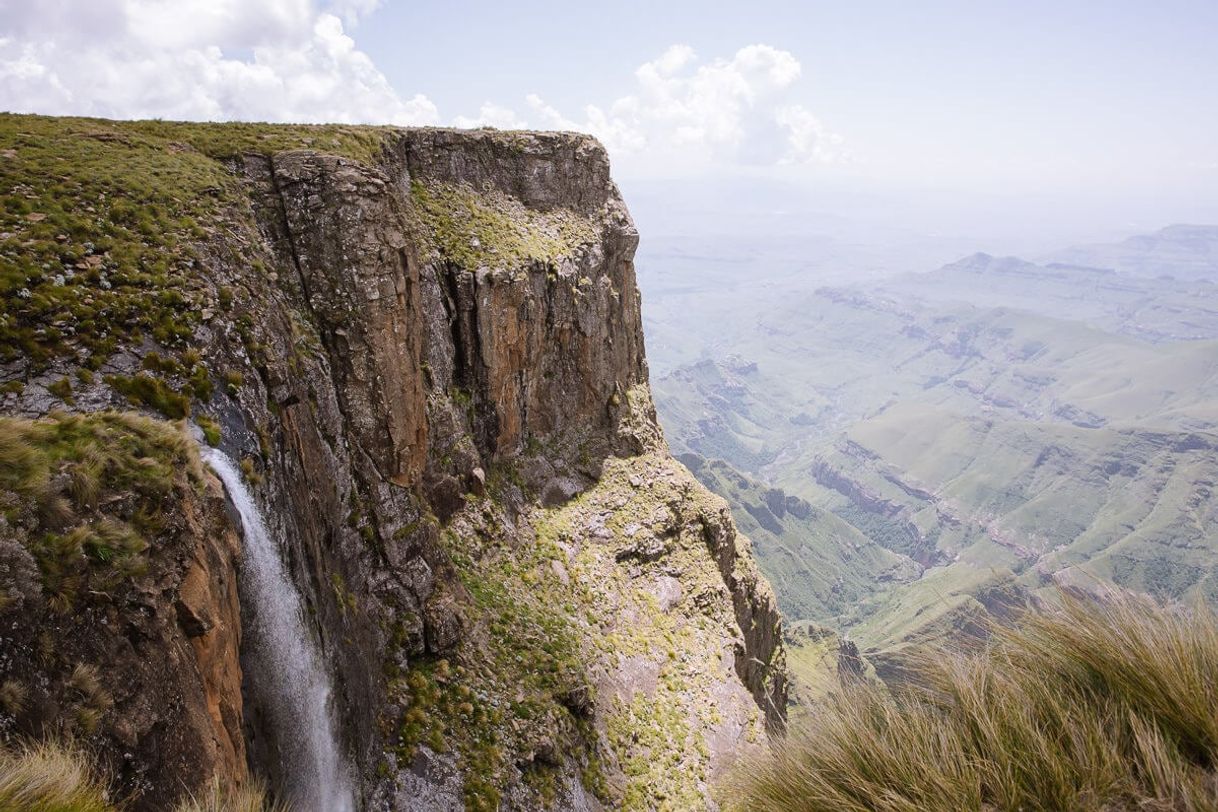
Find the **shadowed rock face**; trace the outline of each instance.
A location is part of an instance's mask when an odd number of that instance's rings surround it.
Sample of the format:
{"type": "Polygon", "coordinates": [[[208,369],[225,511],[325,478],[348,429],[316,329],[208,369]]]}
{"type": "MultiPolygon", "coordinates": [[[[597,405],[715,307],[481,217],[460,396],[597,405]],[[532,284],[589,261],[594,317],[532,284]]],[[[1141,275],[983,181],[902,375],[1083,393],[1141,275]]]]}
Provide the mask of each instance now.
{"type": "MultiPolygon", "coordinates": [[[[335,677],[337,714],[367,808],[595,808],[681,797],[709,805],[708,783],[733,751],[761,740],[761,725],[780,721],[786,697],[779,620],[771,594],[721,503],[703,505],[704,490],[668,456],[651,407],[633,259],[639,237],[610,177],[605,151],[582,135],[385,129],[374,159],[327,154],[320,134],[313,149],[243,150],[225,160],[237,184],[197,247],[197,284],[232,303],[208,310],[192,340],[211,369],[242,373],[195,409],[214,415],[223,428],[222,448],[235,459],[247,459],[271,532],[278,535],[335,677]],[[689,744],[668,778],[638,775],[629,765],[664,752],[641,705],[659,696],[676,709],[662,735],[689,744]]],[[[278,746],[250,690],[242,710],[252,768],[266,771],[278,746]]],[[[147,347],[132,348],[116,368],[133,367],[147,347]]],[[[281,678],[246,670],[245,681],[281,678]]],[[[92,401],[121,398],[103,388],[92,401]]]]}

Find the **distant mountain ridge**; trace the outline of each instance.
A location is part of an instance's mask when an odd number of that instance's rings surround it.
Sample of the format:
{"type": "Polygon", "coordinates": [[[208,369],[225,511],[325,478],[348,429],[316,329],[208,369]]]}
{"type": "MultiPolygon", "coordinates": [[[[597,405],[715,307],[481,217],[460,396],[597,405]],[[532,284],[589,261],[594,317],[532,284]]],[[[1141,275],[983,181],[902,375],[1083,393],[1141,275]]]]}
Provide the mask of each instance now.
{"type": "Polygon", "coordinates": [[[1045,260],[1070,264],[1108,268],[1131,275],[1156,277],[1165,275],[1180,279],[1218,281],[1218,225],[1174,224],[1149,234],[1135,235],[1116,243],[1075,246],[1050,254],[1045,260]]]}
{"type": "MultiPolygon", "coordinates": [[[[977,252],[929,273],[903,275],[880,283],[883,289],[938,302],[956,302],[985,307],[1014,307],[1042,315],[1083,322],[1105,330],[1158,343],[1185,340],[1204,340],[1218,338],[1218,285],[1210,279],[1143,275],[1081,262],[1056,261],[1039,264],[1014,256],[999,257],[977,252]]],[[[1079,248],[1078,259],[1086,259],[1079,248]]]]}

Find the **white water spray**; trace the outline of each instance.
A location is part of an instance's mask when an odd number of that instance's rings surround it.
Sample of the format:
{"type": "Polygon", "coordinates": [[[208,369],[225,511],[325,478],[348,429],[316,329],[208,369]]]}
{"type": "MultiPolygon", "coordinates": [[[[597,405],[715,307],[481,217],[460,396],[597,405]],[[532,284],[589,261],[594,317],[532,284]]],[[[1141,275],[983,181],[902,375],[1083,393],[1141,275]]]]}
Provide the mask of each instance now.
{"type": "Polygon", "coordinates": [[[247,595],[253,600],[254,622],[247,632],[251,637],[249,650],[256,661],[268,707],[280,749],[281,771],[295,809],[305,812],[351,812],[353,806],[351,783],[340,753],[330,708],[331,684],[305,621],[300,595],[288,574],[276,544],[264,525],[259,511],[238,470],[227,456],[214,449],[203,449],[202,458],[221,479],[242,520],[244,531],[244,552],[242,569],[247,595]]]}

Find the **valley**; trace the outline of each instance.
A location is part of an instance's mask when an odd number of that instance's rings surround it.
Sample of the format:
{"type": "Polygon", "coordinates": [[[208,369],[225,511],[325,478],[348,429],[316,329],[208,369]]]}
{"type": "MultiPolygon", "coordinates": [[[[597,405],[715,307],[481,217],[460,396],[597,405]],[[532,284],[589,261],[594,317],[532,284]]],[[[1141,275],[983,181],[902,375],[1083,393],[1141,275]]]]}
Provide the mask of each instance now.
{"type": "MultiPolygon", "coordinates": [[[[1160,232],[1157,258],[1143,254],[1124,271],[976,254],[932,272],[814,287],[805,282],[752,298],[736,296],[737,313],[709,337],[698,360],[678,365],[652,383],[668,443],[702,482],[728,500],[741,527],[750,536],[786,616],[797,699],[836,666],[837,641],[850,639],[881,674],[897,673],[901,650],[920,642],[956,637],[979,619],[1016,603],[1051,599],[1063,589],[1099,594],[1119,588],[1167,599],[1218,601],[1218,286],[1201,272],[1218,230],[1184,230],[1190,242],[1182,247],[1171,240],[1180,227],[1160,232]],[[1174,276],[1168,271],[1186,255],[1194,257],[1174,276]]],[[[1111,257],[1118,249],[1092,248],[1062,252],[1077,260],[1111,257]]]]}

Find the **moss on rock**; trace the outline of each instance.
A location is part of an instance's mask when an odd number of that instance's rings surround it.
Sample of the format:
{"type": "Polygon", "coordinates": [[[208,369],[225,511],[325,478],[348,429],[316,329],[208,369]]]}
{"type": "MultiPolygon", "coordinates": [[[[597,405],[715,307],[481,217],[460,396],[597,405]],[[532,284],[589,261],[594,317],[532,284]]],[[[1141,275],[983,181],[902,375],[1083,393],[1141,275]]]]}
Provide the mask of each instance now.
{"type": "MultiPolygon", "coordinates": [[[[457,754],[470,809],[495,809],[504,800],[495,788],[510,786],[529,794],[525,808],[547,808],[563,797],[560,776],[575,774],[584,791],[612,808],[632,810],[680,810],[705,807],[727,746],[747,749],[765,740],[765,716],[737,680],[732,657],[739,639],[730,591],[709,549],[704,523],[723,507],[662,451],[606,460],[599,481],[567,503],[514,517],[498,500],[501,485],[515,481],[507,465],[493,471],[487,497],[469,497],[442,537],[469,598],[462,608],[470,631],[464,644],[440,660],[423,660],[393,679],[395,704],[403,709],[397,725],[399,763],[411,763],[420,747],[457,754]]],[[[525,801],[516,795],[507,806],[516,808],[525,801]]]]}
{"type": "Polygon", "coordinates": [[[498,191],[478,190],[466,185],[414,181],[410,189],[434,252],[470,271],[485,267],[496,269],[516,269],[534,261],[552,265],[561,258],[572,254],[598,237],[597,225],[590,219],[562,208],[544,211],[528,208],[518,200],[498,191]]]}

